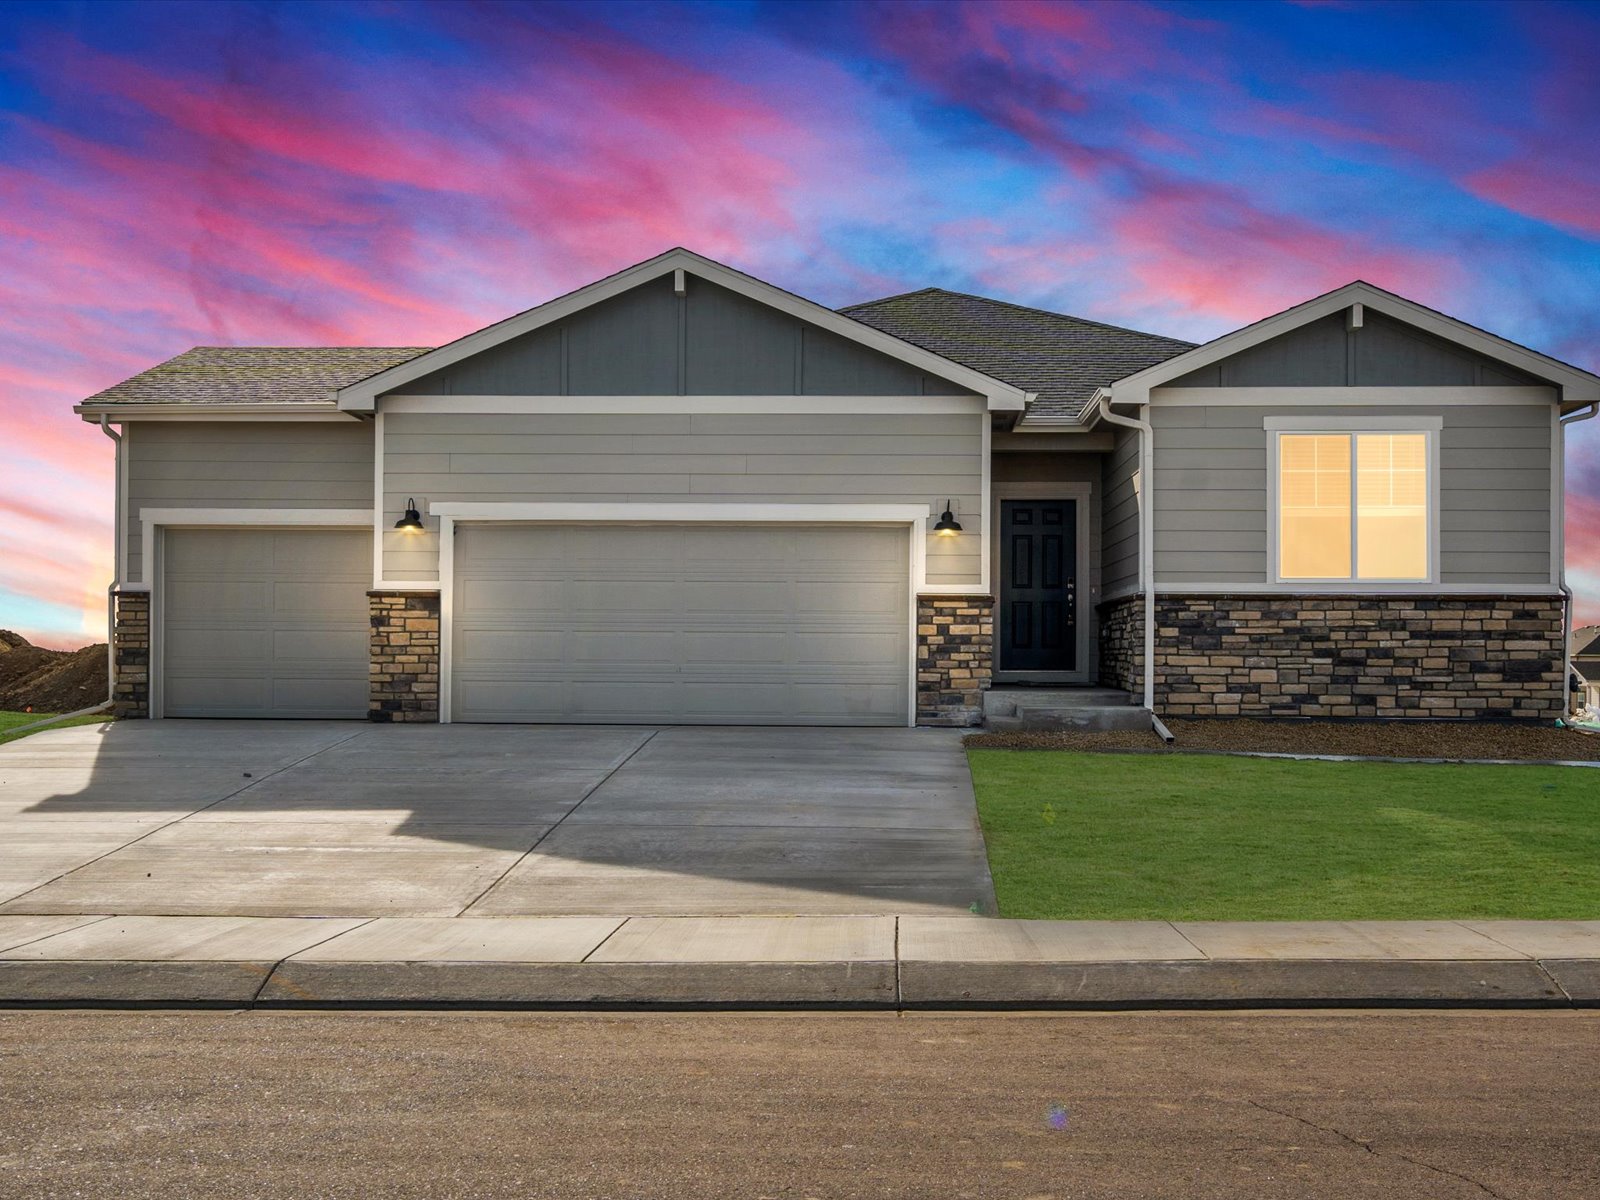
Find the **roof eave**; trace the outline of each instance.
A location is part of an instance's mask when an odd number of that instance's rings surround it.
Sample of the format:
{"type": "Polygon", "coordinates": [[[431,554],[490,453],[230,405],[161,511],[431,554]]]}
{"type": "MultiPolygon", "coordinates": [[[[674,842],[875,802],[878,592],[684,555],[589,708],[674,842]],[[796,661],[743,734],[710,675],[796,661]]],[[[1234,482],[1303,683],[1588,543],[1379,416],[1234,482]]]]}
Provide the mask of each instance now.
{"type": "Polygon", "coordinates": [[[296,401],[292,402],[213,403],[87,402],[73,406],[73,410],[86,422],[98,424],[103,416],[118,421],[137,419],[190,420],[360,420],[359,414],[343,411],[333,402],[296,401]]]}

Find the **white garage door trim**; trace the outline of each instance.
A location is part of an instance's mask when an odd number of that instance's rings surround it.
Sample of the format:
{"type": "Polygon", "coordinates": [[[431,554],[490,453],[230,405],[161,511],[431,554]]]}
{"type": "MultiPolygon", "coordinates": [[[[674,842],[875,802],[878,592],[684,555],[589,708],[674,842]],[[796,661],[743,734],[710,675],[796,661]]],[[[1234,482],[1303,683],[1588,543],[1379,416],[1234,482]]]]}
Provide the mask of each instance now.
{"type": "Polygon", "coordinates": [[[450,723],[455,575],[454,532],[457,522],[492,523],[496,522],[617,525],[675,525],[705,523],[739,526],[770,524],[809,525],[903,525],[907,532],[909,561],[907,607],[908,664],[907,726],[916,725],[916,599],[926,572],[925,525],[933,514],[929,505],[791,504],[744,505],[676,503],[444,503],[430,504],[430,514],[439,518],[441,623],[440,723],[450,723]]]}
{"type": "Polygon", "coordinates": [[[370,528],[375,520],[372,509],[201,509],[143,508],[137,513],[141,526],[143,581],[138,585],[128,584],[128,591],[143,590],[151,594],[149,669],[149,715],[151,719],[164,719],[164,648],[162,644],[163,599],[158,554],[161,533],[170,528],[370,528]]]}

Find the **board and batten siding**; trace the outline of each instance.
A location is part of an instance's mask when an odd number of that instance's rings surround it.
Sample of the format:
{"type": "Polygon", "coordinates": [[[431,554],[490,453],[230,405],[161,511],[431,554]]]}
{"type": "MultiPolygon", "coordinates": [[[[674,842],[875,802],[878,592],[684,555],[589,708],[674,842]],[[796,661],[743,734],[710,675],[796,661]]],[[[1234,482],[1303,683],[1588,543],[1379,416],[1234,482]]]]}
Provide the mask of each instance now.
{"type": "Polygon", "coordinates": [[[373,497],[374,439],[371,422],[131,422],[125,446],[128,490],[126,580],[148,582],[142,557],[142,525],[138,516],[142,508],[224,509],[370,509],[373,497]]]}
{"type": "MultiPolygon", "coordinates": [[[[1551,458],[1551,412],[1545,405],[1382,406],[1156,406],[1150,408],[1155,437],[1155,543],[1157,580],[1163,588],[1180,591],[1185,583],[1269,583],[1268,437],[1263,420],[1269,416],[1326,417],[1343,421],[1368,417],[1383,421],[1410,416],[1440,418],[1440,584],[1548,584],[1550,580],[1551,458]]],[[[1108,523],[1108,588],[1112,531],[1108,523]]],[[[1115,520],[1108,496],[1108,522],[1115,520]]]]}
{"type": "Polygon", "coordinates": [[[427,533],[410,535],[389,530],[411,496],[423,507],[442,502],[549,502],[726,503],[736,523],[738,505],[765,503],[919,503],[939,511],[947,498],[970,533],[957,539],[928,538],[927,580],[930,587],[972,587],[980,582],[983,426],[989,416],[976,410],[969,414],[743,414],[385,413],[384,418],[384,570],[387,579],[424,581],[438,578],[437,520],[429,518],[427,533]]]}
{"type": "Polygon", "coordinates": [[[1102,541],[1101,596],[1108,599],[1132,592],[1139,587],[1139,543],[1140,537],[1139,500],[1135,484],[1139,469],[1140,433],[1127,427],[1114,426],[1113,450],[1104,456],[1102,482],[1102,508],[1103,518],[1102,541]]]}

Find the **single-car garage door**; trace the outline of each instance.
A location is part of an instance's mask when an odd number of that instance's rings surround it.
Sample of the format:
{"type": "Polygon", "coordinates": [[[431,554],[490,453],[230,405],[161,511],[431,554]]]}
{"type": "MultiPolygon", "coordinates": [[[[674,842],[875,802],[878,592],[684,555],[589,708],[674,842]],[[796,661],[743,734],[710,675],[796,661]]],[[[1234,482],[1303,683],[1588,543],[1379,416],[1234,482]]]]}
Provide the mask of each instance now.
{"type": "Polygon", "coordinates": [[[161,595],[162,710],[167,717],[248,717],[363,718],[367,712],[369,615],[366,593],[371,577],[371,531],[335,529],[172,529],[163,534],[163,589],[161,595]]]}
{"type": "Polygon", "coordinates": [[[908,537],[905,527],[483,525],[457,526],[452,644],[452,720],[492,722],[902,725],[907,723],[910,655],[908,537]]]}

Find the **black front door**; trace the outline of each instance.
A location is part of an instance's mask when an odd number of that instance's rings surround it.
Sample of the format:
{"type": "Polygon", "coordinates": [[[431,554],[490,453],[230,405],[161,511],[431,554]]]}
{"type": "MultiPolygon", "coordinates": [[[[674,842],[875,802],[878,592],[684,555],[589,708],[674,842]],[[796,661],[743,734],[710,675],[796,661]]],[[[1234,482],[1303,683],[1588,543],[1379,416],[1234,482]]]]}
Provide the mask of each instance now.
{"type": "Polygon", "coordinates": [[[1071,672],[1076,670],[1076,501],[1002,500],[1001,507],[1001,612],[999,671],[1006,671],[1071,672]]]}

